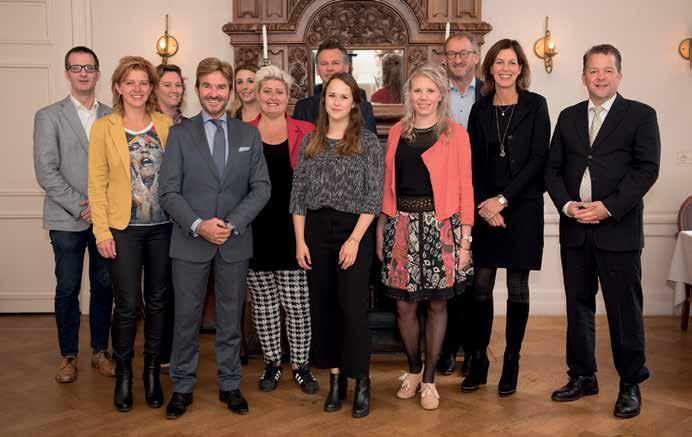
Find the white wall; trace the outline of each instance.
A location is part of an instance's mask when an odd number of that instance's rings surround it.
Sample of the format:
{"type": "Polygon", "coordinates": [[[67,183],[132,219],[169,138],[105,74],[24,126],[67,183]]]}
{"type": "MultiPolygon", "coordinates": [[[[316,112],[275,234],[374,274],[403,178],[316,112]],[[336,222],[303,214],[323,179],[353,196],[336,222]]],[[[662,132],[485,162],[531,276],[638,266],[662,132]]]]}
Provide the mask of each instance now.
{"type": "MultiPolygon", "coordinates": [[[[169,62],[179,64],[188,80],[186,114],[193,114],[200,110],[193,89],[195,65],[204,57],[215,56],[232,61],[232,50],[220,28],[231,18],[232,0],[206,0],[199,2],[176,0],[120,0],[116,2],[101,0],[7,0],[0,3],[0,92],[4,104],[0,106],[1,149],[5,159],[0,160],[0,312],[51,311],[54,285],[52,255],[46,232],[41,230],[41,191],[34,180],[31,147],[33,113],[39,108],[64,97],[69,90],[62,74],[62,56],[73,44],[91,45],[101,60],[102,77],[97,92],[99,99],[111,103],[110,76],[120,56],[140,54],[156,64],[161,60],[154,52],[155,39],[163,32],[164,13],[169,13],[169,31],[179,40],[180,50],[169,62]]],[[[561,109],[586,97],[581,81],[581,55],[591,45],[608,41],[622,50],[624,75],[621,90],[626,97],[646,102],[658,110],[663,148],[660,180],[646,198],[645,225],[647,244],[643,257],[646,313],[651,314],[672,314],[672,291],[665,283],[672,251],[677,207],[692,190],[692,166],[680,166],[675,160],[678,151],[692,151],[692,142],[687,134],[692,117],[692,71],[677,53],[678,42],[692,34],[692,2],[685,0],[648,1],[644,0],[624,0],[571,2],[567,0],[516,2],[484,0],[482,17],[496,29],[487,35],[485,48],[504,36],[518,39],[527,51],[533,73],[533,90],[547,97],[553,122],[561,109]],[[548,75],[532,51],[533,43],[543,33],[545,15],[551,16],[550,25],[559,52],[553,73],[548,75]]],[[[557,235],[557,216],[551,203],[546,208],[546,245],[543,270],[532,275],[532,313],[558,314],[565,312],[557,235]]],[[[497,309],[503,311],[503,278],[498,278],[497,309]]]]}

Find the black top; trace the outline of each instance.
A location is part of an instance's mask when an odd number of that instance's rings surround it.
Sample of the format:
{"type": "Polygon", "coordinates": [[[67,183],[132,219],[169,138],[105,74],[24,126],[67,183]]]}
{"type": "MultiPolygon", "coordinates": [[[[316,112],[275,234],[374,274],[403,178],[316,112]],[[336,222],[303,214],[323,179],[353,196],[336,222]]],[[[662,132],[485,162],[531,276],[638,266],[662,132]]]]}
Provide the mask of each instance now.
{"type": "Polygon", "coordinates": [[[507,138],[510,134],[504,135],[508,125],[510,118],[513,114],[513,107],[501,107],[494,104],[492,118],[492,126],[496,129],[492,129],[489,138],[489,168],[492,178],[490,182],[491,188],[491,192],[501,193],[508,186],[511,179],[511,174],[507,149],[508,143],[507,138]],[[500,136],[505,136],[505,157],[501,156],[500,136]],[[504,117],[500,109],[505,109],[504,117]],[[499,136],[498,133],[498,124],[499,126],[499,136]]]}
{"type": "Polygon", "coordinates": [[[419,197],[433,197],[433,192],[429,172],[423,161],[421,155],[431,147],[437,140],[434,133],[434,126],[427,129],[413,129],[414,138],[411,143],[402,136],[399,141],[395,156],[396,196],[419,197]]]}
{"type": "Polygon", "coordinates": [[[289,206],[293,173],[290,161],[288,146],[288,139],[280,144],[275,145],[263,143],[264,154],[271,183],[271,196],[269,201],[253,222],[253,257],[250,262],[250,269],[264,271],[287,270],[298,270],[298,266],[295,257],[295,236],[289,206]]]}

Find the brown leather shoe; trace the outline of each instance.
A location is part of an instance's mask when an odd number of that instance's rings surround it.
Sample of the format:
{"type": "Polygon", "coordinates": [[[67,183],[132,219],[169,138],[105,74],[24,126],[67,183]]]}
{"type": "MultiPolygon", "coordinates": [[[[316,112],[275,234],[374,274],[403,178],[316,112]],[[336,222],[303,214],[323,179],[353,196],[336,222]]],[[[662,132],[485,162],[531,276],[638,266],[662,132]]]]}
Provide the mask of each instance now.
{"type": "Polygon", "coordinates": [[[107,351],[101,351],[92,353],[91,362],[91,367],[96,368],[101,375],[110,377],[115,376],[115,365],[110,355],[107,351]]]}
{"type": "Polygon", "coordinates": [[[57,382],[64,383],[70,383],[76,380],[77,376],[77,370],[76,357],[64,357],[61,363],[56,372],[55,378],[57,382]]]}

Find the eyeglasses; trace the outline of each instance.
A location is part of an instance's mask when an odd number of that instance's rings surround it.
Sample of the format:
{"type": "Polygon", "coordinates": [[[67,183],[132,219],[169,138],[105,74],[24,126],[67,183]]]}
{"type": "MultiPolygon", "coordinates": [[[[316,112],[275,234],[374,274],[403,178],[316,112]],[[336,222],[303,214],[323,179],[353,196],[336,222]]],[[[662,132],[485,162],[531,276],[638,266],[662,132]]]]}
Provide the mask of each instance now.
{"type": "Polygon", "coordinates": [[[446,50],[445,55],[447,59],[452,60],[456,58],[456,57],[460,57],[463,60],[467,59],[471,53],[477,53],[474,51],[463,50],[461,51],[447,51],[446,50]]]}
{"type": "Polygon", "coordinates": [[[89,64],[83,65],[75,64],[70,66],[69,65],[68,70],[73,73],[79,73],[83,70],[88,73],[93,73],[98,71],[98,69],[95,65],[89,64]]]}

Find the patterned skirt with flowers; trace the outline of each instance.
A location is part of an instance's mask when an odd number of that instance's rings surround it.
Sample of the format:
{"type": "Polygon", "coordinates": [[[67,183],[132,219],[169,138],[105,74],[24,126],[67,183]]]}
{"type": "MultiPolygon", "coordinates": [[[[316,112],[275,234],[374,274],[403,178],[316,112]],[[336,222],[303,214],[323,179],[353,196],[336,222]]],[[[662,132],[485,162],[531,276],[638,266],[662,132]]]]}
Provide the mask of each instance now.
{"type": "Polygon", "coordinates": [[[448,299],[463,292],[473,274],[472,262],[462,268],[460,267],[461,233],[461,225],[458,213],[440,222],[436,217],[434,211],[416,212],[397,211],[396,216],[387,218],[384,231],[384,257],[382,269],[382,280],[385,287],[385,294],[392,298],[409,301],[418,301],[434,299],[448,299]]]}

